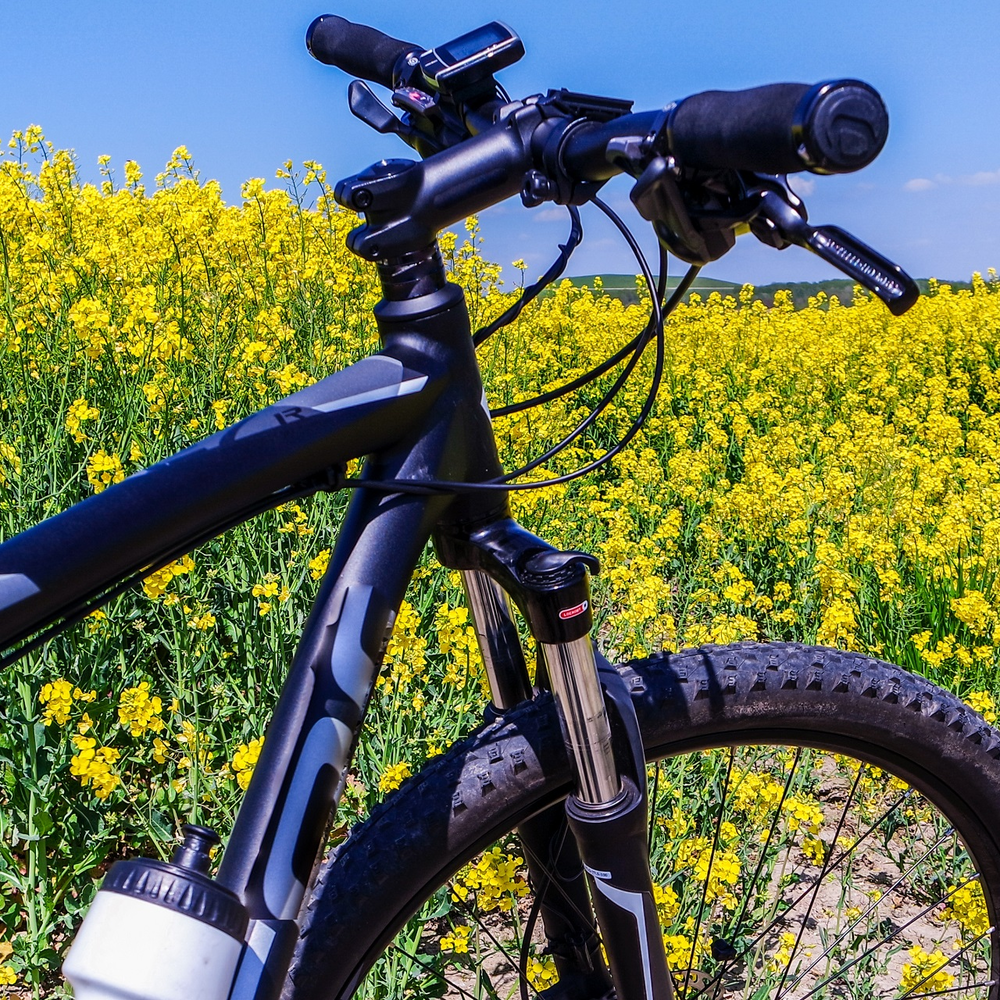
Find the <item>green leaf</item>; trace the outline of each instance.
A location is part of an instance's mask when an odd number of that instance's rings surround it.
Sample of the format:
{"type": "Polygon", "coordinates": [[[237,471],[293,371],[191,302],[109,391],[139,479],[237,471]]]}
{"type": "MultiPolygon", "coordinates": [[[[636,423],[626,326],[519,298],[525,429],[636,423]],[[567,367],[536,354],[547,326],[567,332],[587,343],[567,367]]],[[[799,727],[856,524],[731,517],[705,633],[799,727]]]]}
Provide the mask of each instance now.
{"type": "Polygon", "coordinates": [[[38,810],[34,816],[34,826],[38,832],[39,838],[47,836],[54,828],[56,824],[49,813],[44,810],[38,810]]]}

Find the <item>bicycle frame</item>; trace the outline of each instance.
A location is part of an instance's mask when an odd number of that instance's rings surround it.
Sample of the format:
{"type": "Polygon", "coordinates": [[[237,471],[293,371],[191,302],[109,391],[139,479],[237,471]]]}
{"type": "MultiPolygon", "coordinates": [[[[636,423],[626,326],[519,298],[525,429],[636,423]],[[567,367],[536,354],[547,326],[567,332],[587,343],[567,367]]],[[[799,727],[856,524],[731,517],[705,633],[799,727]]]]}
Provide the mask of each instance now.
{"type": "MultiPolygon", "coordinates": [[[[500,473],[462,290],[449,284],[413,308],[406,302],[383,302],[377,312],[385,349],[261,411],[44,522],[0,546],[0,634],[9,645],[168,551],[190,549],[198,538],[289,484],[324,479],[347,460],[368,454],[367,473],[384,477],[483,479],[500,473]]],[[[218,878],[247,904],[255,926],[249,949],[271,968],[285,965],[296,936],[295,919],[343,779],[398,606],[433,527],[448,513],[468,517],[476,507],[487,517],[506,512],[505,495],[467,502],[448,495],[418,496],[359,490],[353,497],[329,567],[306,626],[218,878]]],[[[253,962],[244,961],[242,984],[251,979],[253,962]]]]}
{"type": "MultiPolygon", "coordinates": [[[[220,866],[218,882],[237,896],[249,912],[250,930],[231,997],[260,1000],[278,995],[299,932],[296,921],[347,771],[396,613],[421,552],[433,533],[443,564],[462,570],[498,711],[530,696],[530,682],[504,590],[521,605],[541,645],[566,717],[565,737],[577,759],[586,802],[607,802],[621,785],[589,637],[591,620],[586,555],[558,552],[511,521],[505,492],[418,494],[361,489],[354,495],[267,734],[263,749],[220,866]]],[[[87,500],[0,546],[0,633],[8,644],[69,613],[122,577],[154,564],[164,553],[185,552],[220,526],[239,522],[242,512],[278,503],[290,483],[308,492],[336,484],[339,467],[352,458],[367,455],[366,478],[479,482],[502,475],[462,290],[446,282],[437,245],[420,255],[418,267],[436,273],[435,288],[412,288],[412,262],[380,267],[386,297],[375,310],[384,349],[87,500]]],[[[555,828],[567,821],[560,815],[524,824],[529,854],[544,859],[555,828]]],[[[596,950],[592,923],[567,922],[551,905],[542,909],[545,924],[587,939],[591,956],[596,950]]],[[[578,912],[588,911],[574,850],[569,853],[570,878],[578,912]]],[[[589,975],[596,996],[611,987],[605,972],[589,975]]]]}

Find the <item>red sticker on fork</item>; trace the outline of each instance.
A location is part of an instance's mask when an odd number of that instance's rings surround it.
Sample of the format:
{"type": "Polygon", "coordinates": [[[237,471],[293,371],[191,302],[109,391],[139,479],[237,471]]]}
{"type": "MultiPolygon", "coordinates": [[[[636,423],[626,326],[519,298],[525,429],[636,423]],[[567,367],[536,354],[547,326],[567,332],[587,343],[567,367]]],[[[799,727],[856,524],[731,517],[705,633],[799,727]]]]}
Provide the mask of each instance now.
{"type": "Polygon", "coordinates": [[[576,606],[558,611],[559,618],[563,620],[567,620],[578,616],[586,611],[589,605],[587,601],[584,601],[576,606]]]}

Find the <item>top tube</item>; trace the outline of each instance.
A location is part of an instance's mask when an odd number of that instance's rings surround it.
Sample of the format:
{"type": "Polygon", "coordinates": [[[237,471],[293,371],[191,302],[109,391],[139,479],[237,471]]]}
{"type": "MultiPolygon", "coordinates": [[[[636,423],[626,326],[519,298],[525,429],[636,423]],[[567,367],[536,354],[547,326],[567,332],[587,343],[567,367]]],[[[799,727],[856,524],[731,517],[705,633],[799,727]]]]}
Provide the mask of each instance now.
{"type": "Polygon", "coordinates": [[[407,429],[418,426],[444,385],[443,372],[414,370],[385,351],[319,381],[41,523],[0,545],[0,647],[4,648],[71,610],[116,582],[152,564],[156,558],[188,543],[189,548],[215,526],[222,526],[286,486],[304,482],[350,459],[388,449],[407,429]]]}

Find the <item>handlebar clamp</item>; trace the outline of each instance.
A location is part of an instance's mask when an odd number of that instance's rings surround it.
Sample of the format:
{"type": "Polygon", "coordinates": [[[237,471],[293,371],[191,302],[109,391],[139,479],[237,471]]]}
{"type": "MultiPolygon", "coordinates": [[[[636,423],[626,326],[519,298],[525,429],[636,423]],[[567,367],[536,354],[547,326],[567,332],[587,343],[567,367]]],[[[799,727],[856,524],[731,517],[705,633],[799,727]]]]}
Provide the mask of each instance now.
{"type": "Polygon", "coordinates": [[[553,123],[538,145],[538,157],[544,169],[530,171],[526,177],[521,200],[529,208],[546,201],[552,201],[561,205],[582,205],[591,200],[607,180],[593,181],[575,179],[565,163],[565,152],[574,135],[578,130],[609,122],[630,113],[634,102],[620,99],[608,98],[560,89],[550,91],[535,104],[547,121],[553,123]]]}

